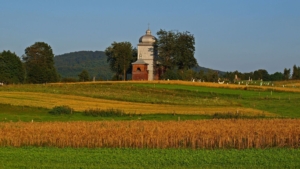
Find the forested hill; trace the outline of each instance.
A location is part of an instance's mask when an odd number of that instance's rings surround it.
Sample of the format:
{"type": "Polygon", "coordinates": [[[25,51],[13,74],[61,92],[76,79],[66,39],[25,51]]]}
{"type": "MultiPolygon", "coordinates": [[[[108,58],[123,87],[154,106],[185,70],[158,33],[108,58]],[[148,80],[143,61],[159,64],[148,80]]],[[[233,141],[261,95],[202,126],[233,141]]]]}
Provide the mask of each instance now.
{"type": "Polygon", "coordinates": [[[113,77],[113,73],[109,68],[107,61],[107,57],[103,51],[79,51],[77,52],[73,52],[55,56],[54,58],[55,64],[55,66],[58,72],[61,76],[63,78],[74,78],[78,79],[78,74],[79,74],[84,70],[88,71],[89,74],[91,78],[95,76],[97,81],[98,80],[100,79],[105,80],[109,80],[113,77]]]}
{"type": "Polygon", "coordinates": [[[191,69],[197,72],[202,71],[205,73],[208,73],[210,71],[217,72],[221,75],[225,74],[226,72],[218,70],[208,68],[199,66],[199,65],[196,66],[191,69]]]}
{"type": "MultiPolygon", "coordinates": [[[[78,79],[78,74],[79,74],[84,70],[88,71],[89,74],[91,78],[96,77],[96,80],[111,80],[113,76],[113,72],[111,71],[107,62],[107,57],[103,51],[80,51],[76,52],[73,52],[55,56],[55,58],[54,56],[55,66],[58,72],[61,76],[63,78],[73,78],[78,79]]],[[[199,66],[197,66],[192,69],[197,72],[201,71],[201,70],[208,74],[209,70],[213,71],[216,71],[211,69],[199,66]]],[[[220,71],[218,71],[220,74],[224,74],[224,72],[220,71]]]]}

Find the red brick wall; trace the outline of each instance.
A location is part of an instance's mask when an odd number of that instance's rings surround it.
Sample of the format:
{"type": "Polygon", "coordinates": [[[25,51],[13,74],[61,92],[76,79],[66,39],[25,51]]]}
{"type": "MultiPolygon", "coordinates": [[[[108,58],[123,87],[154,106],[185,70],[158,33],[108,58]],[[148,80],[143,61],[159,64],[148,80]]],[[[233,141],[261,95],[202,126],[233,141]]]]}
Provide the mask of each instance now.
{"type": "Polygon", "coordinates": [[[135,64],[133,65],[132,74],[132,80],[148,80],[148,76],[147,65],[145,64],[135,64]]]}

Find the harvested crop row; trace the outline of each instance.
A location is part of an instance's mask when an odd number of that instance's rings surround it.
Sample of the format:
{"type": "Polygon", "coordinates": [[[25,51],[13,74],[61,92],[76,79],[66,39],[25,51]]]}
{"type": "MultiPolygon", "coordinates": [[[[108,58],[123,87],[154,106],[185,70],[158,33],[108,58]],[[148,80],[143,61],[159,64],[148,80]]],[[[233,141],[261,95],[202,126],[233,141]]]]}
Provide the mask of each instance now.
{"type": "Polygon", "coordinates": [[[27,146],[75,147],[84,147],[93,148],[97,147],[132,148],[186,148],[199,149],[234,148],[238,149],[255,148],[285,147],[294,148],[300,148],[300,120],[290,120],[276,119],[274,120],[213,120],[191,121],[166,122],[144,121],[104,122],[72,122],[66,123],[62,122],[32,123],[26,123],[22,122],[14,123],[0,123],[0,146],[12,146],[16,147],[27,146]]]}

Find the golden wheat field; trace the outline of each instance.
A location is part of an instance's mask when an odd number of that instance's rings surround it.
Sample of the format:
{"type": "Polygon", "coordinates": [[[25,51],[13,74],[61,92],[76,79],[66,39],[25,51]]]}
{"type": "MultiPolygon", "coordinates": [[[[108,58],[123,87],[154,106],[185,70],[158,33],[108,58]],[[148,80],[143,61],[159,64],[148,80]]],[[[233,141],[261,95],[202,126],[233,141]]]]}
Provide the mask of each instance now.
{"type": "Polygon", "coordinates": [[[144,121],[92,122],[46,122],[40,123],[36,122],[30,123],[21,122],[13,123],[0,123],[0,146],[11,146],[15,147],[26,146],[76,147],[84,147],[93,148],[97,147],[134,148],[185,148],[198,149],[235,148],[239,149],[280,147],[291,148],[299,148],[300,144],[300,120],[290,119],[274,119],[272,120],[212,120],[190,121],[172,121],[166,122],[144,121]]]}

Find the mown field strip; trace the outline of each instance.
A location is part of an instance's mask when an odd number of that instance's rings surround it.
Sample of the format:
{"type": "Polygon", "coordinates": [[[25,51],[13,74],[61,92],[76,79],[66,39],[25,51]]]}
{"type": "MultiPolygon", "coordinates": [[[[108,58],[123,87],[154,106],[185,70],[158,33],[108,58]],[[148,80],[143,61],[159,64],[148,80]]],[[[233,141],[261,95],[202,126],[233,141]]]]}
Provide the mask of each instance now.
{"type": "Polygon", "coordinates": [[[55,106],[63,105],[67,105],[75,110],[80,111],[97,108],[106,109],[111,108],[124,110],[127,113],[139,113],[143,114],[160,113],[166,113],[189,114],[212,114],[217,112],[220,113],[226,113],[230,112],[233,113],[238,112],[247,115],[258,115],[263,113],[268,116],[273,116],[273,114],[268,112],[263,112],[263,111],[250,108],[236,107],[211,107],[189,106],[175,105],[159,104],[155,104],[139,103],[119,101],[100,99],[93,98],[80,96],[57,94],[42,93],[30,92],[8,92],[0,91],[0,102],[4,104],[9,104],[13,105],[24,106],[43,107],[51,109],[55,106]]]}
{"type": "MultiPolygon", "coordinates": [[[[80,84],[99,83],[99,84],[104,83],[102,84],[111,83],[120,84],[125,83],[130,84],[130,83],[151,84],[171,84],[184,85],[208,87],[217,88],[238,89],[243,89],[243,91],[246,87],[259,90],[268,90],[286,92],[293,92],[300,93],[300,82],[298,81],[292,81],[292,83],[288,82],[290,81],[275,82],[275,86],[267,85],[269,86],[249,85],[247,86],[244,84],[239,85],[235,84],[223,84],[208,82],[196,82],[186,81],[172,80],[168,81],[160,80],[158,81],[111,81],[107,81],[87,82],[77,82],[76,84],[80,84]],[[285,84],[285,87],[281,86],[285,84]]],[[[65,83],[53,83],[53,85],[60,85],[65,83]]],[[[76,83],[68,83],[70,84],[74,84],[76,83]]]]}

